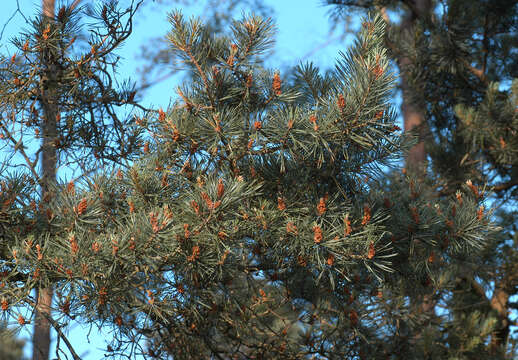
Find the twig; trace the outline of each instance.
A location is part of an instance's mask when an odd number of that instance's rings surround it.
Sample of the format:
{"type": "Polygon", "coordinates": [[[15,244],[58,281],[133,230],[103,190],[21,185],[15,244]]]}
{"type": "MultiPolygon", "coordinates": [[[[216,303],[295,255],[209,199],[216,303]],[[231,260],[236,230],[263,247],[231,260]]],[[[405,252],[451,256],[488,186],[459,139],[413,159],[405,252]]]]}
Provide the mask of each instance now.
{"type": "Polygon", "coordinates": [[[17,8],[9,18],[4,24],[0,33],[0,40],[2,39],[4,32],[8,24],[9,24],[16,14],[16,13],[20,13],[20,14],[24,19],[27,24],[28,22],[28,21],[26,17],[23,14],[20,9],[19,0],[16,1],[17,5],[17,8]]]}
{"type": "Polygon", "coordinates": [[[61,330],[61,326],[53,319],[47,314],[46,313],[42,313],[47,319],[51,324],[58,334],[59,338],[63,339],[74,360],[83,360],[77,354],[73,348],[73,347],[68,339],[63,333],[61,330]]]}

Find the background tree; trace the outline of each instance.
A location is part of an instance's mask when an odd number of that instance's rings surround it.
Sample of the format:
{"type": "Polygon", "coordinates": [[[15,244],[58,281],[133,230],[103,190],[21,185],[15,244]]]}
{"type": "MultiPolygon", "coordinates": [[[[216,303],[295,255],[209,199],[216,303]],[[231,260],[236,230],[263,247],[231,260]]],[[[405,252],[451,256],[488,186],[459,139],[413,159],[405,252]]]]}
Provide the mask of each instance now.
{"type": "Polygon", "coordinates": [[[143,148],[144,156],[129,167],[53,187],[55,195],[49,201],[50,216],[46,221],[55,231],[45,239],[45,248],[33,234],[16,235],[14,227],[7,227],[7,237],[14,239],[5,260],[4,286],[1,291],[9,314],[23,324],[25,318],[9,304],[32,305],[29,293],[39,282],[55,284],[58,315],[51,323],[58,331],[59,339],[70,345],[61,329],[72,317],[103,326],[113,326],[115,337],[109,349],[112,356],[143,354],[150,357],[201,358],[299,358],[312,355],[330,358],[354,358],[398,353],[382,340],[402,332],[390,309],[400,309],[402,286],[421,296],[440,286],[455,258],[470,261],[486,243],[492,227],[481,203],[483,190],[468,182],[455,196],[439,197],[435,188],[405,177],[387,184],[382,169],[400,156],[402,144],[389,103],[395,78],[390,72],[383,43],[385,22],[379,17],[367,18],[353,47],[339,59],[335,71],[323,77],[312,64],[298,66],[293,82],[263,67],[261,57],[271,44],[272,23],[250,15],[232,24],[232,37],[207,37],[207,31],[197,19],[186,21],[180,13],[172,13],[169,42],[192,71],[192,82],[177,89],[178,101],[168,110],[136,117],[128,129],[149,133],[143,148]],[[145,348],[142,339],[151,339],[145,348]]]}
{"type": "Polygon", "coordinates": [[[23,350],[24,342],[20,340],[16,339],[16,335],[12,331],[8,329],[5,323],[0,324],[0,358],[7,360],[23,360],[23,350]]]}
{"type": "MultiPolygon", "coordinates": [[[[423,167],[425,156],[430,162],[427,166],[428,176],[434,179],[441,194],[448,196],[454,193],[457,186],[469,180],[474,184],[486,184],[493,192],[492,202],[499,207],[498,223],[504,230],[496,241],[489,244],[477,262],[458,264],[458,271],[453,271],[446,290],[433,293],[433,300],[425,306],[431,311],[423,317],[434,318],[429,329],[437,349],[443,344],[448,344],[439,357],[508,359],[516,357],[516,333],[512,334],[512,325],[516,320],[516,302],[512,300],[518,291],[518,281],[516,274],[517,244],[515,230],[516,222],[515,213],[517,181],[515,159],[510,155],[516,152],[516,60],[517,1],[434,1],[424,0],[402,1],[364,1],[332,0],[336,16],[348,9],[380,9],[389,27],[386,43],[390,50],[390,56],[400,71],[405,127],[413,122],[414,116],[407,113],[408,106],[417,110],[423,147],[418,157],[411,150],[406,163],[410,168],[417,160],[423,167]]],[[[407,357],[424,356],[419,347],[407,347],[407,357]]],[[[421,310],[417,308],[412,312],[416,314],[421,310]]],[[[414,336],[420,333],[414,329],[414,336]]]]}
{"type": "MultiPolygon", "coordinates": [[[[54,236],[54,230],[50,223],[54,215],[48,206],[55,194],[52,190],[58,170],[69,169],[74,176],[82,176],[94,172],[101,166],[127,161],[138,146],[138,130],[134,131],[115,109],[126,104],[134,104],[135,92],[129,83],[118,86],[112,75],[118,60],[112,52],[131,34],[133,15],[138,5],[119,11],[112,1],[96,11],[88,9],[96,23],[88,38],[81,34],[76,13],[71,13],[78,1],[67,7],[62,7],[56,12],[54,1],[46,0],[42,4],[42,15],[32,21],[32,30],[12,41],[18,51],[3,58],[0,73],[2,77],[0,135],[2,149],[9,154],[2,164],[1,213],[6,220],[2,237],[2,271],[9,271],[10,267],[6,261],[12,254],[8,254],[21,238],[31,237],[30,246],[36,245],[40,254],[47,246],[47,241],[54,236]]],[[[35,321],[33,359],[48,359],[50,336],[49,327],[53,279],[39,280],[38,267],[31,273],[20,273],[18,280],[28,281],[31,276],[33,284],[24,290],[37,289],[37,295],[32,304],[36,312],[35,321]]]]}

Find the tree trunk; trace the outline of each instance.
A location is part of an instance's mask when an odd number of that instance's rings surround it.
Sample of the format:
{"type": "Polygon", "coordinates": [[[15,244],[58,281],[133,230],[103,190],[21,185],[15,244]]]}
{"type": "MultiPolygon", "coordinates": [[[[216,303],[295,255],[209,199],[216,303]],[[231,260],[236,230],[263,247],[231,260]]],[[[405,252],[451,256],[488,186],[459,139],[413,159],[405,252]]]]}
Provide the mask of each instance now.
{"type": "MultiPolygon", "coordinates": [[[[412,101],[411,96],[413,89],[408,84],[408,76],[401,70],[401,86],[403,94],[403,102],[401,108],[404,121],[404,131],[407,132],[417,129],[418,131],[418,143],[413,146],[409,151],[406,161],[406,168],[414,172],[420,172],[424,170],[426,166],[426,157],[425,144],[423,139],[424,135],[425,121],[423,110],[417,104],[412,101]]],[[[400,69],[404,69],[409,63],[409,59],[405,57],[400,60],[400,69]]]]}
{"type": "MultiPolygon", "coordinates": [[[[410,85],[409,67],[412,65],[410,58],[403,54],[397,58],[398,66],[400,70],[401,85],[403,101],[401,109],[404,121],[404,131],[407,132],[415,129],[418,130],[418,143],[411,148],[406,159],[406,168],[415,172],[421,172],[425,170],[426,166],[426,156],[424,138],[426,122],[423,105],[416,102],[415,96],[411,96],[418,90],[410,85]]],[[[400,34],[414,34],[415,21],[419,18],[423,18],[428,17],[432,9],[432,5],[430,0],[415,0],[410,2],[412,5],[401,23],[400,30],[400,34]]]]}
{"type": "MultiPolygon", "coordinates": [[[[55,81],[56,72],[55,65],[48,64],[47,75],[50,86],[45,91],[42,95],[42,106],[44,113],[42,128],[43,141],[42,150],[42,197],[41,199],[43,208],[53,197],[51,186],[56,181],[57,159],[57,153],[55,145],[55,141],[57,137],[57,126],[58,106],[57,89],[53,88],[55,81]]],[[[51,318],[51,309],[53,294],[52,287],[37,289],[37,301],[33,339],[33,360],[48,360],[50,347],[50,323],[47,317],[51,318]]]]}
{"type": "MultiPolygon", "coordinates": [[[[42,63],[45,69],[45,77],[43,81],[40,97],[40,102],[44,115],[41,126],[41,131],[43,139],[41,156],[41,169],[42,173],[41,194],[42,209],[44,209],[46,204],[51,200],[53,195],[51,188],[56,180],[57,164],[57,153],[55,145],[55,141],[57,137],[57,119],[59,112],[58,106],[59,94],[56,83],[57,77],[57,65],[49,54],[42,53],[42,63]]],[[[51,336],[50,335],[50,323],[48,319],[51,317],[51,310],[53,294],[52,287],[43,288],[37,289],[37,302],[35,316],[35,323],[33,337],[33,360],[49,360],[51,336]]],[[[54,21],[55,7],[55,0],[43,0],[42,5],[42,12],[44,17],[49,21],[54,21]]]]}
{"type": "Polygon", "coordinates": [[[50,333],[50,323],[46,317],[47,316],[51,317],[51,306],[53,295],[53,291],[51,287],[39,289],[37,290],[38,296],[38,302],[36,308],[35,322],[33,338],[33,360],[49,360],[50,344],[51,340],[50,333]]]}
{"type": "Polygon", "coordinates": [[[53,18],[55,14],[55,0],[42,0],[42,12],[45,17],[49,18],[53,18]]]}
{"type": "MultiPolygon", "coordinates": [[[[405,133],[417,129],[418,142],[410,149],[406,159],[406,169],[415,175],[422,176],[426,170],[426,155],[424,138],[426,126],[427,126],[425,116],[424,105],[420,104],[418,93],[421,89],[410,82],[410,67],[413,65],[410,57],[403,53],[396,58],[400,72],[401,86],[403,102],[401,108],[403,119],[405,133]]],[[[415,33],[416,20],[429,17],[432,10],[432,4],[430,0],[415,0],[407,2],[409,9],[402,21],[398,32],[404,36],[408,34],[411,36],[415,33]]],[[[435,317],[436,300],[433,299],[433,293],[428,293],[413,299],[414,307],[415,311],[422,314],[430,319],[435,317]]],[[[422,336],[420,330],[412,341],[414,341],[422,336]]],[[[425,326],[429,323],[427,321],[421,325],[425,326]]]]}
{"type": "Polygon", "coordinates": [[[500,283],[495,285],[496,288],[490,301],[491,307],[498,315],[499,323],[492,335],[490,347],[492,352],[505,357],[507,343],[510,331],[510,327],[511,323],[508,318],[509,306],[509,293],[504,289],[500,288],[500,283]]]}

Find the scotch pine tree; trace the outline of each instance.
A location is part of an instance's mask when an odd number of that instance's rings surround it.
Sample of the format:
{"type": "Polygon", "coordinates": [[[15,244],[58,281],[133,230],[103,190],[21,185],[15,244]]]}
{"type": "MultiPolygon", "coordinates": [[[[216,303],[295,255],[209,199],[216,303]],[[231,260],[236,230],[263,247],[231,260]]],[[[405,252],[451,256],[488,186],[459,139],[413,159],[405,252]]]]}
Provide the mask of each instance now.
{"type": "MultiPolygon", "coordinates": [[[[474,184],[485,184],[493,193],[490,201],[499,208],[494,221],[504,230],[489,244],[474,263],[458,262],[443,290],[433,292],[433,302],[428,306],[429,314],[423,316],[422,308],[407,309],[417,316],[431,317],[426,338],[436,351],[430,355],[422,348],[413,345],[406,348],[405,357],[418,357],[476,359],[509,359],[517,357],[516,315],[518,287],[517,266],[516,214],[517,184],[516,161],[512,155],[516,153],[517,95],[517,41],[518,7],[516,1],[465,1],[461,0],[441,1],[422,0],[406,1],[377,1],[329,0],[340,11],[354,7],[370,10],[376,7],[384,13],[389,27],[386,43],[390,50],[389,55],[398,66],[401,74],[404,101],[420,111],[423,152],[428,159],[428,177],[434,179],[443,197],[454,193],[457,186],[469,180],[474,184]],[[399,15],[399,23],[390,21],[389,14],[399,15]]],[[[422,330],[415,329],[408,334],[418,335],[422,330]]]]}
{"type": "MultiPolygon", "coordinates": [[[[393,309],[402,308],[399,302],[384,301],[388,296],[404,302],[400,294],[402,286],[415,294],[426,294],[440,286],[454,259],[473,259],[490,240],[493,228],[483,205],[484,190],[469,182],[449,197],[442,197],[430,186],[403,176],[388,185],[383,170],[401,156],[404,140],[394,124],[396,114],[389,106],[395,79],[389,69],[384,42],[384,21],[376,16],[366,19],[353,47],[339,58],[335,71],[323,77],[312,64],[298,66],[294,81],[262,67],[261,56],[271,43],[273,23],[250,15],[232,24],[232,38],[210,37],[198,19],[186,20],[177,12],[170,14],[172,30],[167,39],[192,71],[192,81],[177,89],[178,99],[168,110],[138,115],[126,130],[148,132],[142,156],[130,166],[56,186],[49,207],[51,214],[44,223],[54,231],[43,237],[30,230],[18,234],[12,225],[3,230],[10,241],[2,263],[4,270],[0,292],[4,314],[24,325],[25,317],[20,308],[32,309],[31,290],[41,284],[54,284],[57,305],[50,322],[75,359],[79,359],[62,330],[72,319],[113,328],[114,337],[106,355],[129,356],[140,354],[150,358],[301,358],[307,357],[338,358],[379,357],[392,350],[383,340],[402,331],[393,309]]],[[[24,194],[21,182],[15,194],[24,194]]],[[[406,314],[399,314],[408,323],[406,314]]]]}
{"type": "MultiPolygon", "coordinates": [[[[75,178],[95,172],[98,167],[127,161],[139,146],[138,131],[127,125],[129,120],[116,110],[120,106],[135,105],[135,94],[129,83],[119,86],[113,74],[118,61],[113,51],[131,34],[133,15],[138,5],[119,11],[114,2],[108,3],[91,16],[95,26],[87,36],[80,31],[78,13],[71,10],[79,3],[75,0],[70,7],[63,6],[55,13],[55,1],[45,0],[42,4],[42,14],[32,21],[30,30],[13,40],[15,52],[1,57],[0,74],[3,83],[0,89],[0,145],[3,151],[0,176],[0,216],[2,227],[0,231],[0,253],[2,284],[10,278],[9,257],[16,256],[15,247],[22,239],[36,246],[40,254],[52,243],[50,239],[56,235],[52,220],[55,216],[48,205],[53,201],[57,171],[67,171],[75,178]]],[[[32,284],[25,290],[36,289],[36,299],[26,292],[25,305],[30,304],[35,313],[34,322],[33,359],[48,359],[49,348],[53,278],[39,278],[40,268],[35,266],[31,272],[21,271],[14,280],[32,284]]],[[[14,290],[4,286],[2,290],[2,308],[23,305],[9,302],[14,290]]],[[[28,324],[33,311],[19,314],[18,322],[28,324]]]]}

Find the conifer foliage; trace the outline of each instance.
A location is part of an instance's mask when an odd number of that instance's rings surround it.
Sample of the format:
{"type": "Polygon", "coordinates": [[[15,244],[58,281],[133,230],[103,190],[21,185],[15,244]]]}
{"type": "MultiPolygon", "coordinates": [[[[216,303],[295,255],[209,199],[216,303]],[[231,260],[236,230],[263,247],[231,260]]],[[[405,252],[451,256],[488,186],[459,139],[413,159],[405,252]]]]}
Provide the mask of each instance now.
{"type": "MultiPolygon", "coordinates": [[[[518,244],[516,232],[516,206],[518,183],[516,167],[518,105],[517,96],[518,58],[517,53],[518,5],[515,0],[449,0],[445,1],[427,0],[398,1],[327,0],[337,16],[353,8],[370,11],[376,8],[384,14],[388,29],[385,43],[390,50],[388,55],[400,69],[402,94],[407,107],[419,121],[422,146],[420,150],[421,158],[428,160],[426,177],[433,178],[442,196],[450,196],[456,192],[458,184],[466,183],[476,193],[483,184],[494,193],[489,203],[499,207],[494,219],[503,231],[489,242],[480,256],[468,260],[459,258],[452,262],[441,290],[430,293],[428,305],[416,297],[402,307],[416,318],[421,318],[427,326],[426,331],[414,326],[404,335],[421,341],[408,342],[402,335],[396,338],[401,343],[407,342],[402,358],[515,359],[518,355],[518,333],[516,329],[518,284],[518,244]]],[[[412,122],[412,117],[406,114],[403,106],[404,123],[412,122]]]]}
{"type": "MultiPolygon", "coordinates": [[[[167,40],[192,72],[192,81],[177,88],[177,101],[170,108],[136,116],[129,128],[146,133],[142,156],[130,166],[55,187],[46,224],[53,230],[43,238],[31,229],[18,234],[14,226],[4,227],[10,243],[3,255],[0,295],[6,316],[24,326],[19,309],[32,310],[31,290],[42,283],[54,285],[57,305],[50,323],[58,330],[74,319],[113,328],[114,337],[106,354],[181,359],[206,358],[341,358],[376,357],[388,353],[381,339],[400,331],[395,324],[406,314],[394,314],[385,298],[394,292],[397,297],[403,284],[417,293],[426,293],[437,286],[453,258],[474,256],[485,244],[493,228],[482,205],[484,190],[470,184],[458,188],[457,196],[438,198],[432,188],[402,175],[388,187],[383,170],[401,156],[405,141],[394,122],[396,113],[389,106],[395,79],[390,70],[383,43],[385,23],[379,15],[366,18],[353,46],[339,58],[335,70],[325,77],[311,64],[298,66],[294,80],[262,67],[264,52],[270,46],[274,28],[271,21],[248,15],[232,24],[232,38],[213,38],[197,19],[186,20],[178,11],[169,15],[172,28],[167,40]]],[[[21,225],[31,221],[35,214],[18,211],[21,225]]]]}

